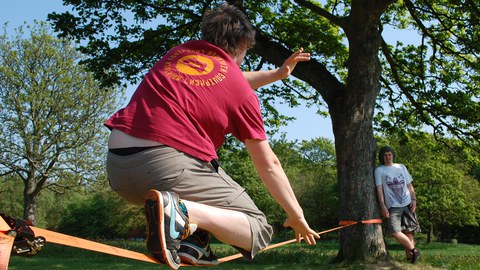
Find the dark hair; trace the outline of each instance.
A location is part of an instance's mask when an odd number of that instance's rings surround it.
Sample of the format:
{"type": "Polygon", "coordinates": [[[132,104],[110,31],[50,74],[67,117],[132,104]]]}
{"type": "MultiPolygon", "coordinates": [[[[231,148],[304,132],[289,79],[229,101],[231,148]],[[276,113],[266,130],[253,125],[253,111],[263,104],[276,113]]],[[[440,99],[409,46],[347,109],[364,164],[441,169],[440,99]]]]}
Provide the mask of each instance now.
{"type": "Polygon", "coordinates": [[[387,152],[391,152],[393,155],[393,159],[395,159],[396,155],[395,151],[389,146],[383,146],[379,151],[378,155],[378,159],[381,165],[383,165],[385,164],[384,159],[384,154],[387,152]]]}
{"type": "Polygon", "coordinates": [[[235,6],[225,3],[213,10],[208,10],[204,15],[201,25],[202,39],[203,39],[221,48],[226,52],[235,56],[241,53],[242,50],[246,48],[251,48],[255,43],[255,30],[245,14],[235,6]]]}

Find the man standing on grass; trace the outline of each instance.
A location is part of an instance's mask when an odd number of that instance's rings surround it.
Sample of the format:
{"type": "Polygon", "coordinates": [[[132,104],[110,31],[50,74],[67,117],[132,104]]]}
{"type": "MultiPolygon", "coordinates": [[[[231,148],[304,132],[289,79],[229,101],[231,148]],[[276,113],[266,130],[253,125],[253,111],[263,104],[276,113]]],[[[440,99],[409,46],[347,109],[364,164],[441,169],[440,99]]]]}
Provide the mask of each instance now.
{"type": "Polygon", "coordinates": [[[378,199],[382,214],[387,220],[387,225],[386,232],[394,237],[405,249],[407,260],[415,264],[420,255],[419,250],[415,247],[414,232],[420,232],[420,226],[416,214],[416,195],[412,183],[412,178],[407,169],[403,164],[394,163],[395,153],[391,147],[385,146],[380,149],[378,157],[381,165],[375,169],[375,181],[378,199]]]}

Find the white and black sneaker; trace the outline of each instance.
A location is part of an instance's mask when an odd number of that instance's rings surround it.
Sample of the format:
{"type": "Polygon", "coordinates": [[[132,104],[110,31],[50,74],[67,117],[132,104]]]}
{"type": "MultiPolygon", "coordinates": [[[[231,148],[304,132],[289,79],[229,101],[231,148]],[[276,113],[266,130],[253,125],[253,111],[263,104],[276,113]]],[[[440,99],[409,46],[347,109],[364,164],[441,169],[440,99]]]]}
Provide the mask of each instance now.
{"type": "Polygon", "coordinates": [[[196,224],[190,223],[186,209],[176,193],[171,192],[152,190],[147,193],[145,203],[145,213],[148,227],[147,236],[147,247],[154,257],[161,262],[168,264],[171,269],[179,269],[181,261],[177,253],[180,246],[180,241],[191,235],[196,229],[196,224]]]}
{"type": "Polygon", "coordinates": [[[214,266],[219,264],[217,256],[213,252],[210,247],[210,232],[203,230],[198,230],[190,236],[181,242],[181,246],[178,251],[178,255],[183,263],[199,266],[214,266]]]}

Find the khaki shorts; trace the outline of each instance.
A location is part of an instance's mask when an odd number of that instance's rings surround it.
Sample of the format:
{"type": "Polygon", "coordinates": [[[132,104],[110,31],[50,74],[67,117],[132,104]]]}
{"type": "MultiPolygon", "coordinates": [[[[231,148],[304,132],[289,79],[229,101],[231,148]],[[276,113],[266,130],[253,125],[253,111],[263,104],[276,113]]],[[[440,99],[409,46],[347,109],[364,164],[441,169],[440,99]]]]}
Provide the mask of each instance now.
{"type": "Polygon", "coordinates": [[[135,154],[124,156],[116,155],[109,152],[107,158],[107,172],[110,185],[119,195],[131,203],[143,206],[145,195],[150,189],[156,189],[162,191],[171,191],[177,193],[181,199],[202,203],[220,208],[238,211],[246,215],[249,221],[253,239],[251,253],[240,250],[247,259],[252,259],[256,253],[267,246],[271,240],[273,232],[272,227],[268,224],[265,216],[257,207],[244,189],[230,177],[220,168],[216,169],[209,163],[192,157],[168,146],[163,145],[158,147],[148,149],[135,154]]]}
{"type": "Polygon", "coordinates": [[[387,219],[386,228],[386,233],[391,234],[399,232],[408,233],[416,233],[421,231],[419,223],[417,218],[416,213],[411,212],[409,206],[403,207],[392,207],[388,209],[391,216],[387,219]]]}

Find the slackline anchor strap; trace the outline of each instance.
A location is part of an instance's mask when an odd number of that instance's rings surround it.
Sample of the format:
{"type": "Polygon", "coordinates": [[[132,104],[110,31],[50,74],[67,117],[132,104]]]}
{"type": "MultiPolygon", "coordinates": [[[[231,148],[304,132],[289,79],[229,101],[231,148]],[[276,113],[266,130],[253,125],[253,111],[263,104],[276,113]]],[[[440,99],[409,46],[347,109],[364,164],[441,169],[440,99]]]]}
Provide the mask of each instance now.
{"type": "Polygon", "coordinates": [[[15,237],[12,236],[6,233],[10,230],[10,226],[4,221],[3,217],[0,217],[0,270],[7,270],[8,268],[9,261],[15,237]]]}
{"type": "Polygon", "coordinates": [[[6,230],[4,234],[14,237],[14,242],[12,247],[11,254],[15,255],[24,256],[33,256],[37,254],[42,248],[45,244],[45,238],[41,236],[35,236],[34,231],[30,227],[31,223],[20,219],[11,217],[4,214],[0,212],[0,216],[6,224],[5,229],[6,230]]]}
{"type": "Polygon", "coordinates": [[[380,224],[384,221],[381,219],[371,219],[367,220],[351,221],[341,221],[340,220],[339,225],[347,225],[364,224],[380,224]]]}

